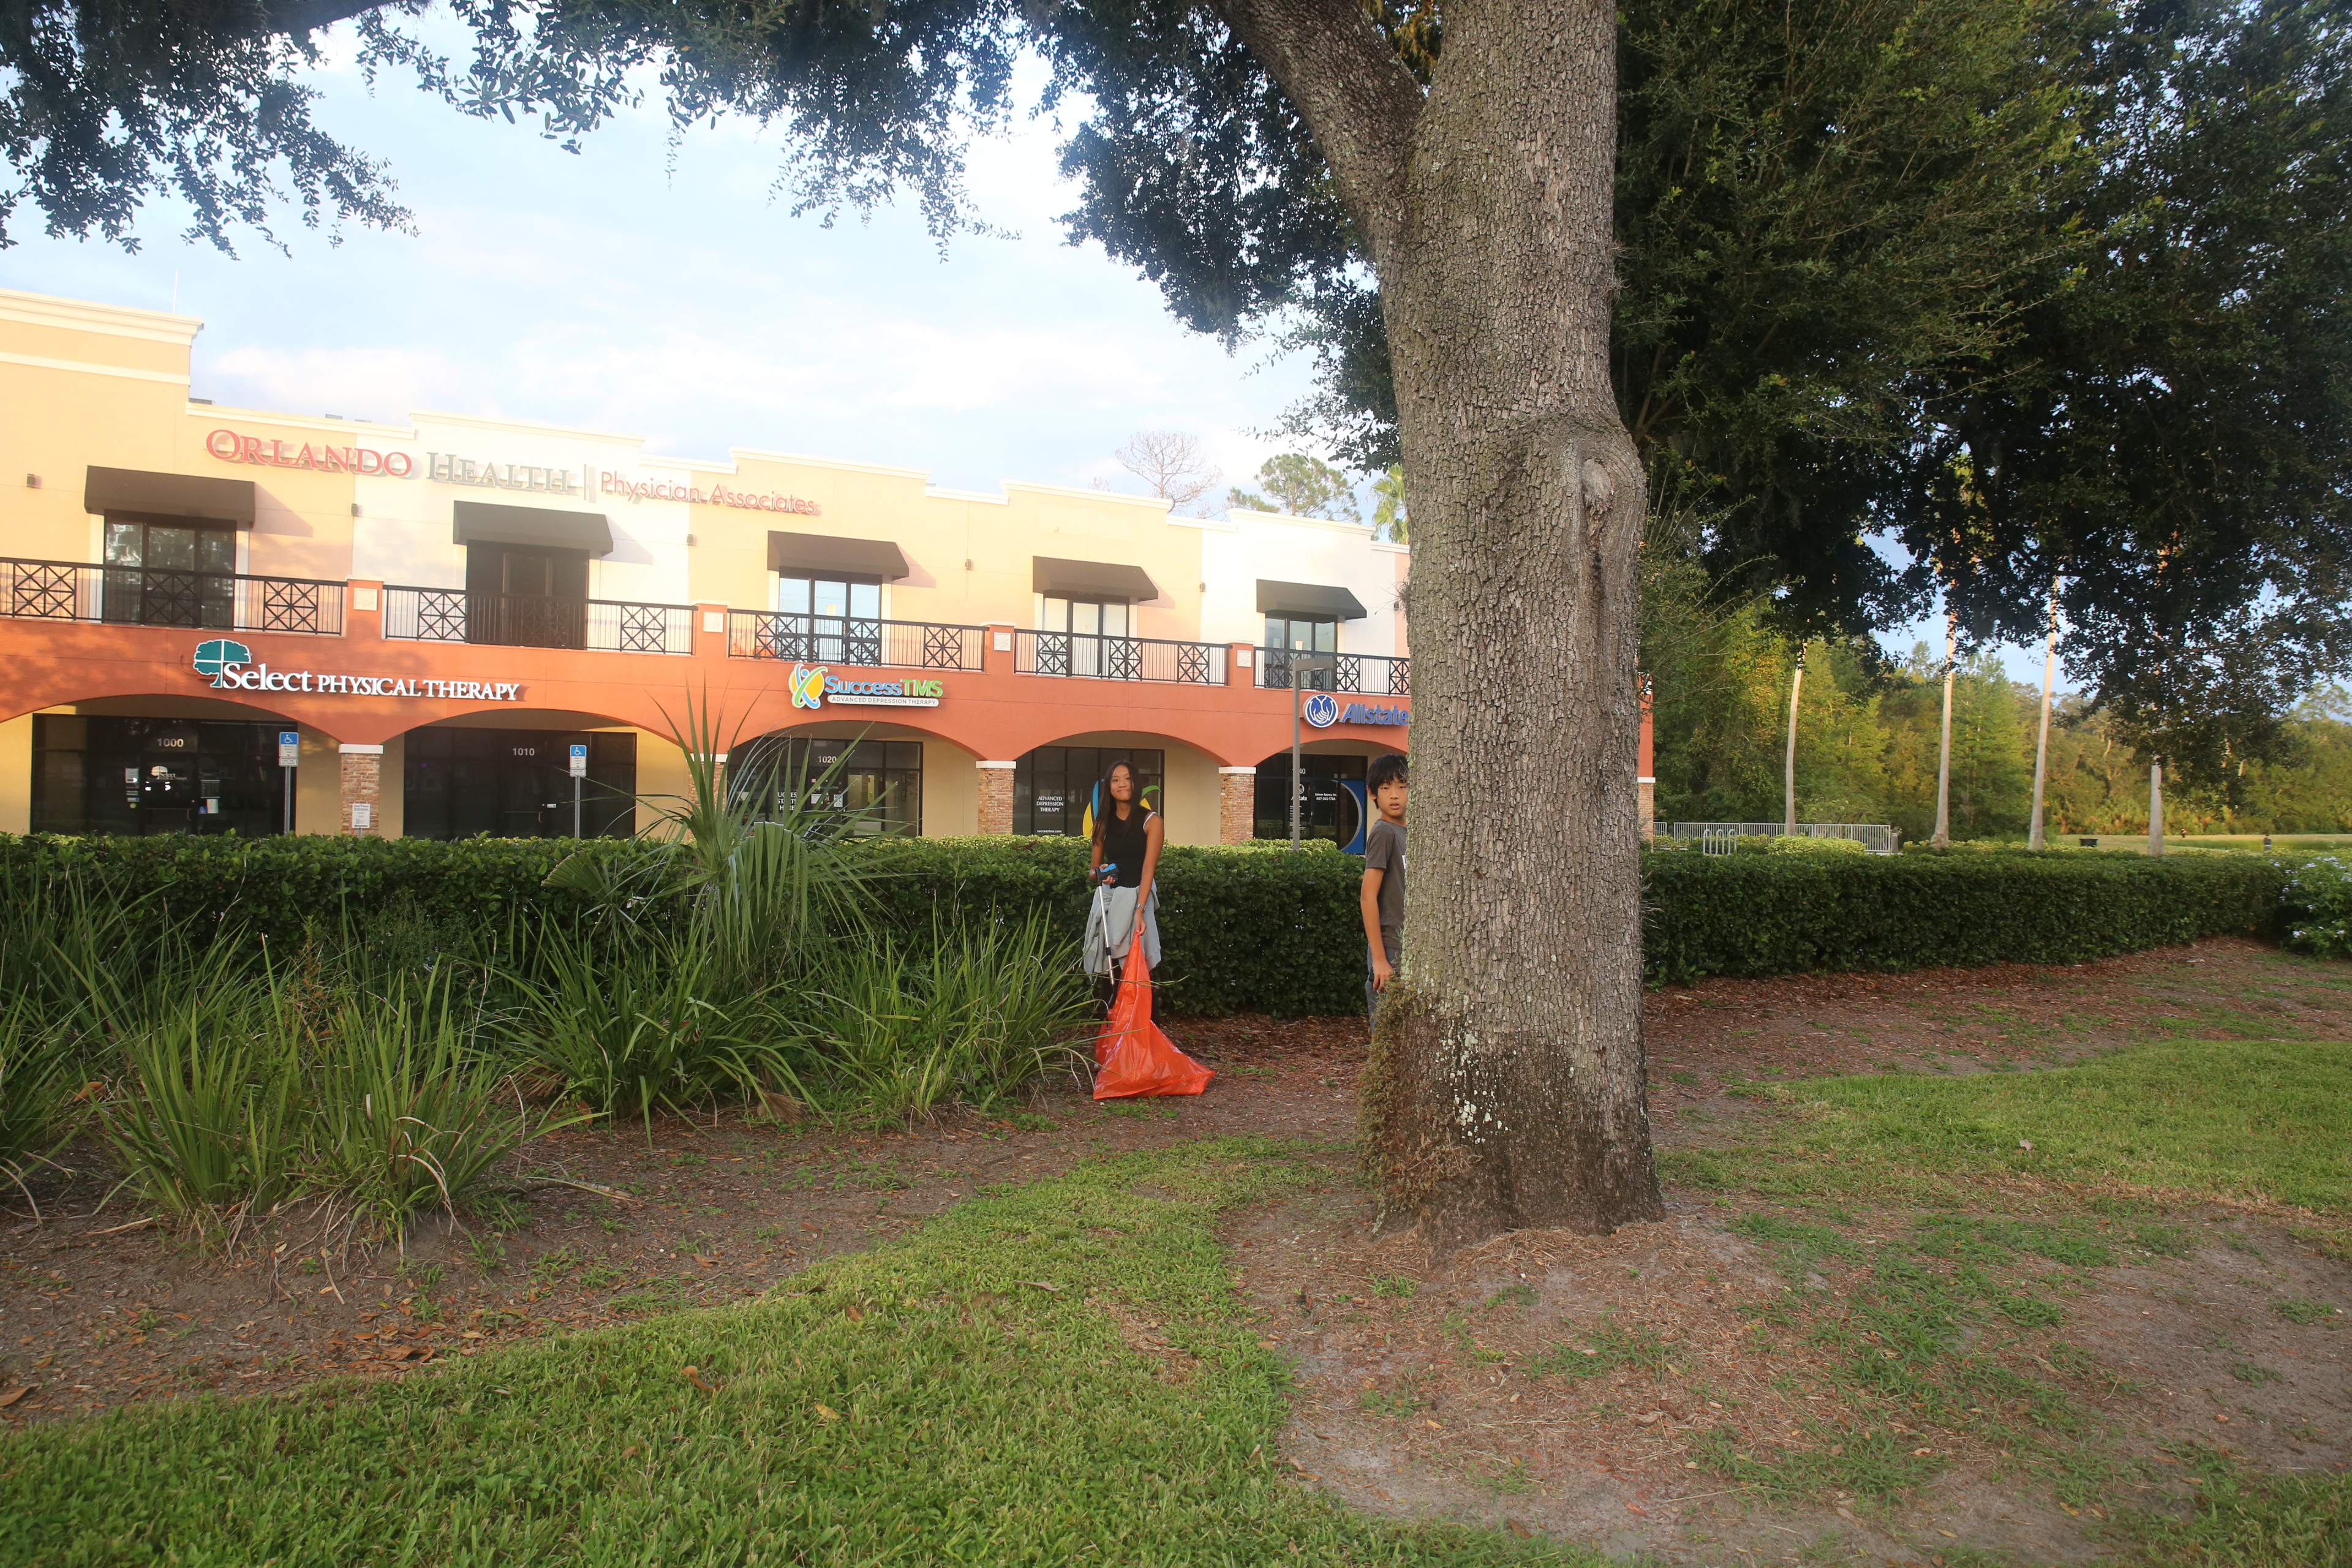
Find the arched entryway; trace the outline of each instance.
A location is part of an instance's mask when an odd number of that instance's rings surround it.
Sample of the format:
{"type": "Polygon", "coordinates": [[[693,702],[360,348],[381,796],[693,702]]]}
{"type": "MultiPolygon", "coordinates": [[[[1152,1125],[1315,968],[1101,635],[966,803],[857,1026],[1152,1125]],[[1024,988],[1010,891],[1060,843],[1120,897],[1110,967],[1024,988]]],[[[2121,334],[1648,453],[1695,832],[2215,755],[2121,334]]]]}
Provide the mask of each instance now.
{"type": "Polygon", "coordinates": [[[268,709],[236,701],[173,693],[117,696],[49,706],[0,724],[0,830],[132,836],[235,834],[247,838],[320,828],[337,815],[335,741],[268,709]],[[283,763],[282,736],[298,735],[292,767],[283,763]]]}
{"type": "Polygon", "coordinates": [[[902,723],[828,721],[789,727],[732,743],[726,766],[731,790],[775,796],[780,808],[792,792],[803,792],[816,808],[841,812],[857,835],[964,837],[978,832],[979,790],[972,752],[931,731],[902,723]]]}
{"type": "MultiPolygon", "coordinates": [[[[1297,798],[1299,837],[1303,839],[1328,839],[1347,853],[1361,853],[1365,831],[1370,820],[1365,789],[1367,769],[1372,757],[1396,753],[1397,748],[1353,741],[1329,740],[1308,742],[1302,748],[1298,773],[1304,786],[1297,798]]],[[[1286,748],[1262,760],[1255,768],[1254,836],[1263,839],[1287,839],[1292,834],[1293,786],[1292,755],[1286,748]]]]}
{"type": "Polygon", "coordinates": [[[409,730],[384,742],[380,828],[386,836],[448,840],[486,835],[496,837],[627,837],[654,824],[638,797],[666,794],[684,784],[683,761],[674,742],[604,716],[567,710],[513,709],[465,714],[409,730]],[[575,780],[571,763],[572,747],[584,747],[584,773],[575,780]]]}
{"type": "Polygon", "coordinates": [[[1220,774],[1216,758],[1171,736],[1143,731],[1104,731],[1072,734],[1030,749],[1013,761],[1011,831],[1016,835],[1083,837],[1089,829],[1094,787],[1112,761],[1126,760],[1133,768],[1150,803],[1165,816],[1169,843],[1210,844],[1220,840],[1220,774]]]}

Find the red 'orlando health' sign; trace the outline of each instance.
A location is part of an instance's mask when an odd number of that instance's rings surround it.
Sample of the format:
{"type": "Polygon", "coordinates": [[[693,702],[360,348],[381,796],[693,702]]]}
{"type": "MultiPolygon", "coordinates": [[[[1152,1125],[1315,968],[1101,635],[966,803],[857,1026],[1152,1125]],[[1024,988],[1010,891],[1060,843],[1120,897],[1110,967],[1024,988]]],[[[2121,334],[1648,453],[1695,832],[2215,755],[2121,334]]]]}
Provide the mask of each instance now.
{"type": "Polygon", "coordinates": [[[415,472],[415,461],[406,452],[384,452],[362,447],[305,442],[296,443],[246,435],[224,428],[210,432],[205,442],[208,452],[219,460],[272,467],[407,478],[415,472]]]}

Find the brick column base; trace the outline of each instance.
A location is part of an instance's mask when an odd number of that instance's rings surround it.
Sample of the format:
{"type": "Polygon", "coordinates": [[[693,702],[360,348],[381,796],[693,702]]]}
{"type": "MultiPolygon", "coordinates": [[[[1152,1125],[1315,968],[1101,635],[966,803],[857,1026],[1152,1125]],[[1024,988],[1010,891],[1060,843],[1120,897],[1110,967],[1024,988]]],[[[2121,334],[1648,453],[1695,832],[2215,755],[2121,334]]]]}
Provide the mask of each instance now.
{"type": "Polygon", "coordinates": [[[381,836],[383,826],[380,815],[381,780],[383,746],[343,744],[340,757],[341,806],[339,832],[345,835],[381,836]]]}
{"type": "Polygon", "coordinates": [[[1654,831],[1654,778],[1642,778],[1637,781],[1637,805],[1640,834],[1643,842],[1653,842],[1654,831]]]}
{"type": "Polygon", "coordinates": [[[1220,767],[1220,842],[1228,845],[1250,842],[1255,837],[1255,767],[1220,767]]]}
{"type": "Polygon", "coordinates": [[[1014,777],[1015,763],[1008,761],[981,761],[976,763],[979,774],[978,831],[983,835],[1010,835],[1013,830],[1014,777]]]}

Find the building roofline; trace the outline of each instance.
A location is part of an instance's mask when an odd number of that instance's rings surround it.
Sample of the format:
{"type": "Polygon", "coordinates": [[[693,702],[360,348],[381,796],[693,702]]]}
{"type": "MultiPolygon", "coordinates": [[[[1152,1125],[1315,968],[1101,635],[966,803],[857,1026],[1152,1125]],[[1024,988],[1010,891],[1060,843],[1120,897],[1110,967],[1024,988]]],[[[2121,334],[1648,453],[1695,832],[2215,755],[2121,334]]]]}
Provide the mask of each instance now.
{"type": "Polygon", "coordinates": [[[327,433],[353,432],[391,439],[412,440],[418,438],[415,428],[358,419],[331,418],[322,415],[310,416],[190,401],[184,410],[192,417],[222,417],[240,422],[278,426],[327,433]]]}
{"type": "Polygon", "coordinates": [[[928,483],[930,469],[736,447],[728,448],[740,468],[744,458],[889,477],[909,478],[928,483]]]}
{"type": "Polygon", "coordinates": [[[202,318],[16,290],[0,289],[0,319],[16,322],[173,344],[184,348],[191,346],[204,326],[202,318]]]}
{"type": "Polygon", "coordinates": [[[1097,501],[1109,501],[1154,510],[1165,515],[1171,505],[1165,498],[1138,496],[1124,492],[1030,481],[1005,480],[1003,487],[1008,497],[1015,491],[1063,498],[1097,501]]]}
{"type": "Polygon", "coordinates": [[[644,435],[562,425],[552,422],[498,416],[477,416],[444,410],[411,409],[410,417],[421,426],[425,421],[489,430],[558,436],[644,446],[644,435]]]}
{"type": "Polygon", "coordinates": [[[1242,509],[1230,509],[1227,516],[1235,522],[1258,521],[1286,526],[1316,528],[1367,536],[1372,532],[1374,525],[1284,513],[1269,513],[1242,509]]]}

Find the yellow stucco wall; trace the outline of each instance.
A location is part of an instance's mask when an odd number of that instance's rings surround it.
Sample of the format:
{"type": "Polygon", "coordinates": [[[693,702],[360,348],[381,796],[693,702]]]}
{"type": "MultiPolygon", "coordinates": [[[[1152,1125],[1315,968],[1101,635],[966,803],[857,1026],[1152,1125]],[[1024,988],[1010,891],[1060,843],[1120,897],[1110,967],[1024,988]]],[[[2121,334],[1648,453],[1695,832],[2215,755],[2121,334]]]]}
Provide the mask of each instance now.
{"type": "Polygon", "coordinates": [[[1136,635],[1183,640],[1192,638],[1200,623],[1202,550],[1197,530],[1168,527],[1165,501],[1118,493],[1012,482],[1001,498],[927,489],[923,471],[737,452],[737,474],[697,473],[696,487],[798,497],[821,507],[816,517],[704,504],[694,508],[690,575],[695,601],[764,609],[772,605],[773,575],[767,570],[769,531],[888,541],[898,545],[909,566],[909,576],[887,586],[891,619],[961,624],[1035,625],[1034,556],[1140,565],[1161,595],[1140,606],[1136,635]]]}
{"type": "Polygon", "coordinates": [[[184,404],[174,426],[175,440],[170,460],[157,467],[182,473],[254,482],[257,516],[245,542],[244,570],[257,574],[342,581],[352,575],[354,477],[347,472],[222,461],[205,448],[208,436],[225,428],[284,443],[288,452],[299,458],[301,448],[382,444],[351,422],[291,417],[184,404]]]}
{"type": "Polygon", "coordinates": [[[0,723],[0,832],[19,834],[30,831],[30,820],[34,718],[29,713],[0,723]]]}

